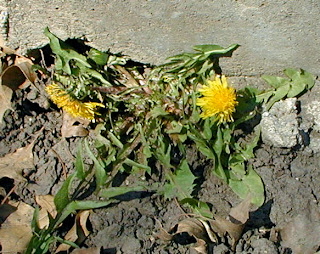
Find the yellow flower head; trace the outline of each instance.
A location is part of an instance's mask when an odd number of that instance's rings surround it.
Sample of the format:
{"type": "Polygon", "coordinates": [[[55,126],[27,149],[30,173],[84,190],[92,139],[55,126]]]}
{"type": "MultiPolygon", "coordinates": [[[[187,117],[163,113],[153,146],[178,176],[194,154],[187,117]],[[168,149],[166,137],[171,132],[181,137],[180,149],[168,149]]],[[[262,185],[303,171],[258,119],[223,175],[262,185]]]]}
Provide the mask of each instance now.
{"type": "Polygon", "coordinates": [[[97,115],[96,108],[99,107],[104,107],[104,105],[100,103],[92,102],[82,102],[74,98],[59,85],[55,83],[53,83],[45,87],[46,92],[49,94],[51,100],[60,108],[62,108],[73,116],[76,117],[80,117],[85,118],[89,120],[94,120],[94,117],[96,113],[97,115]]]}
{"type": "Polygon", "coordinates": [[[223,122],[232,122],[233,120],[232,114],[235,112],[235,107],[238,103],[236,100],[236,93],[234,88],[228,86],[227,80],[225,76],[221,76],[217,75],[213,81],[207,81],[208,85],[205,85],[199,90],[203,97],[197,99],[196,105],[202,107],[203,111],[200,116],[205,119],[206,118],[215,116],[218,121],[218,124],[221,124],[223,122]]]}

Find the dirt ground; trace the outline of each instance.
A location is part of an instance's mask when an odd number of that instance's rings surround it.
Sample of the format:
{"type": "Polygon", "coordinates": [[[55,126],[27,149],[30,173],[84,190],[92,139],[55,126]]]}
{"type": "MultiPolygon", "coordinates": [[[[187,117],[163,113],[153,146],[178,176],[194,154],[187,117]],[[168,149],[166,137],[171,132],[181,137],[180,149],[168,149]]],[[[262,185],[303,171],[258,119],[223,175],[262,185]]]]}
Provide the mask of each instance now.
{"type": "MultiPolygon", "coordinates": [[[[311,235],[319,233],[320,165],[319,153],[315,152],[306,145],[301,145],[291,148],[277,148],[261,143],[255,152],[256,156],[251,162],[255,170],[260,174],[265,186],[266,201],[264,205],[252,213],[242,236],[233,252],[228,244],[223,242],[211,246],[210,253],[272,253],[293,253],[285,246],[289,243],[276,237],[276,231],[295,221],[289,242],[299,242],[300,246],[305,247],[310,245],[309,239],[311,235]]],[[[62,116],[61,111],[48,102],[47,97],[44,91],[38,92],[32,85],[26,89],[15,91],[13,98],[13,111],[7,111],[0,127],[0,158],[30,143],[38,132],[43,128],[34,146],[33,152],[35,168],[24,169],[24,177],[28,180],[18,184],[10,197],[35,206],[35,195],[55,194],[65,179],[64,170],[69,173],[72,169],[78,143],[81,138],[70,138],[63,140],[60,133],[62,122],[62,116]]],[[[81,247],[102,247],[102,253],[149,253],[160,254],[196,253],[192,246],[193,239],[189,238],[178,238],[168,242],[158,238],[157,234],[163,229],[168,230],[176,224],[183,216],[183,211],[175,200],[169,201],[164,200],[161,196],[145,192],[123,197],[123,201],[111,206],[94,210],[89,219],[88,226],[91,232],[81,247]]],[[[226,215],[230,208],[241,201],[230,189],[227,185],[211,174],[210,170],[211,166],[194,147],[189,146],[187,160],[195,176],[199,176],[199,182],[200,190],[198,194],[201,200],[213,204],[213,211],[219,214],[226,215]]],[[[8,191],[14,186],[14,182],[8,178],[1,178],[0,183],[1,187],[8,191]]],[[[161,174],[146,178],[147,184],[152,184],[161,180],[161,174]]],[[[131,175],[124,180],[127,185],[144,177],[131,175]]],[[[299,101],[313,99],[310,93],[299,101]]],[[[304,119],[303,113],[299,112],[299,118],[304,119]]]]}

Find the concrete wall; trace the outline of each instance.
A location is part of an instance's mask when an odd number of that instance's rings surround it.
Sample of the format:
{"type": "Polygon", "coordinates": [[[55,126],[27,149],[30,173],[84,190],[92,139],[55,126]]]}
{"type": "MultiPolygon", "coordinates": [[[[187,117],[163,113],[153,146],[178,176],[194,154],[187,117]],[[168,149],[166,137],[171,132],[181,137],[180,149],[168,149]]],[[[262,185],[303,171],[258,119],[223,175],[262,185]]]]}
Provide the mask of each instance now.
{"type": "Polygon", "coordinates": [[[274,0],[0,0],[2,8],[7,8],[9,14],[8,45],[15,48],[19,47],[23,53],[28,49],[45,45],[48,41],[42,32],[47,25],[53,33],[64,39],[71,37],[79,38],[84,36],[89,40],[91,45],[103,50],[110,48],[112,52],[122,52],[139,61],[156,64],[163,63],[166,57],[185,51],[191,51],[192,46],[198,44],[218,44],[222,46],[227,46],[235,42],[241,45],[235,52],[232,58],[220,61],[225,73],[229,75],[246,76],[258,76],[262,74],[276,74],[288,67],[302,68],[318,75],[320,74],[320,0],[290,0],[286,1],[274,0]]]}

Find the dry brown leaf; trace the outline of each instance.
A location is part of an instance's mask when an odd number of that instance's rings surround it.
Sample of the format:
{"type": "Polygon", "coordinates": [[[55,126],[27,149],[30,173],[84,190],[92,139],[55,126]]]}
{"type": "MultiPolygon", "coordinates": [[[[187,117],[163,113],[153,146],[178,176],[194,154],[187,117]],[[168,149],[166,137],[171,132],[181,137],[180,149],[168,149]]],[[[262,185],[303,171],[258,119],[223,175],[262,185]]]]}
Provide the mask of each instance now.
{"type": "Polygon", "coordinates": [[[244,226],[244,224],[237,224],[226,219],[218,216],[214,215],[214,220],[211,220],[210,222],[211,228],[221,236],[225,235],[227,233],[231,236],[232,240],[232,247],[234,248],[237,242],[240,238],[241,237],[244,226]]]}
{"type": "Polygon", "coordinates": [[[193,249],[197,251],[198,253],[202,254],[206,254],[207,252],[207,245],[210,244],[215,241],[214,233],[211,231],[207,223],[204,221],[200,219],[192,218],[188,218],[181,221],[175,226],[170,230],[171,234],[167,233],[168,234],[160,234],[165,236],[169,241],[171,235],[171,239],[181,233],[187,233],[195,238],[196,242],[194,245],[193,249]]]}
{"type": "Polygon", "coordinates": [[[200,239],[196,239],[197,241],[194,247],[193,247],[195,251],[196,251],[201,254],[206,254],[208,253],[208,249],[207,244],[204,240],[200,239]]]}
{"type": "Polygon", "coordinates": [[[14,65],[12,65],[7,68],[3,71],[1,75],[2,85],[6,86],[10,88],[14,91],[18,89],[22,89],[25,88],[35,81],[36,77],[36,75],[32,68],[33,63],[30,59],[23,57],[17,57],[14,65]]]}
{"type": "Polygon", "coordinates": [[[87,228],[86,226],[88,218],[91,212],[90,210],[84,210],[86,211],[82,211],[78,214],[79,218],[78,221],[79,219],[79,224],[82,230],[83,236],[81,237],[87,237],[90,233],[90,232],[87,228]]]}
{"type": "Polygon", "coordinates": [[[0,205],[0,225],[6,220],[8,216],[17,210],[17,208],[9,204],[4,204],[0,205]]]}
{"type": "Polygon", "coordinates": [[[90,121],[86,119],[78,117],[76,118],[65,112],[64,111],[63,119],[63,123],[61,129],[61,133],[63,138],[76,137],[78,136],[83,137],[88,135],[88,130],[85,128],[89,125],[90,121]],[[75,125],[75,123],[78,123],[78,125],[75,125]]]}
{"type": "Polygon", "coordinates": [[[13,92],[9,87],[5,86],[4,86],[0,84],[0,124],[1,124],[3,120],[3,116],[6,111],[8,110],[12,110],[11,104],[11,100],[13,92]]]}
{"type": "Polygon", "coordinates": [[[213,231],[217,232],[218,234],[222,236],[226,234],[227,233],[229,234],[232,240],[232,248],[234,249],[236,244],[240,238],[242,234],[245,224],[249,218],[249,214],[251,205],[251,197],[247,196],[249,197],[244,200],[238,205],[232,208],[231,209],[229,215],[229,219],[226,219],[216,215],[214,215],[214,220],[210,220],[209,222],[213,231]]]}
{"type": "Polygon", "coordinates": [[[213,215],[214,219],[196,218],[188,218],[181,221],[170,230],[167,232],[161,228],[163,232],[160,233],[160,239],[170,240],[178,234],[185,232],[194,237],[197,241],[194,248],[198,253],[205,254],[208,252],[208,246],[213,243],[217,243],[218,239],[217,234],[222,237],[227,234],[231,237],[232,243],[231,243],[233,250],[236,245],[242,234],[245,224],[249,218],[249,214],[251,205],[251,197],[249,197],[244,200],[238,205],[230,210],[229,219],[223,218],[217,215],[213,215]]]}
{"type": "Polygon", "coordinates": [[[206,232],[206,230],[203,224],[197,219],[193,218],[189,218],[184,220],[183,220],[178,223],[176,232],[174,233],[176,234],[183,233],[181,232],[186,232],[197,239],[202,239],[206,241],[206,242],[210,241],[206,232]]]}
{"type": "Polygon", "coordinates": [[[27,180],[22,176],[22,170],[28,168],[32,168],[34,167],[33,156],[32,149],[33,151],[34,142],[31,143],[25,147],[17,149],[14,153],[8,154],[1,158],[0,159],[0,178],[3,177],[8,177],[18,181],[23,181],[27,180]]]}
{"type": "Polygon", "coordinates": [[[317,207],[313,209],[309,205],[309,208],[303,211],[298,215],[290,222],[285,225],[280,231],[282,242],[281,241],[282,246],[286,247],[291,249],[293,254],[311,254],[315,253],[318,249],[320,245],[320,237],[319,239],[320,231],[320,214],[317,207]]]}
{"type": "MultiPolygon", "coordinates": [[[[85,211],[80,211],[76,216],[75,220],[75,224],[73,226],[66,235],[64,239],[73,242],[77,242],[77,244],[78,244],[84,241],[84,240],[89,234],[90,233],[86,227],[86,223],[91,212],[90,210],[83,210],[85,211]]],[[[66,244],[62,244],[56,249],[56,253],[69,250],[71,246],[66,244]]]]}
{"type": "Polygon", "coordinates": [[[42,131],[44,127],[35,135],[35,136],[34,140],[28,145],[22,148],[17,149],[14,153],[8,154],[1,158],[0,159],[0,178],[5,177],[11,178],[15,180],[21,181],[25,181],[26,180],[22,175],[22,170],[28,168],[34,168],[33,154],[32,150],[35,142],[42,131]]]}
{"type": "Polygon", "coordinates": [[[39,219],[38,224],[39,228],[43,229],[49,225],[49,220],[48,213],[54,218],[56,217],[57,213],[56,208],[54,202],[54,196],[50,195],[40,195],[35,197],[36,202],[41,208],[39,212],[39,219]]]}
{"type": "Polygon", "coordinates": [[[248,221],[249,217],[249,214],[251,206],[251,195],[250,195],[245,199],[242,202],[236,206],[231,208],[229,214],[229,215],[231,218],[231,220],[234,219],[243,224],[244,224],[248,221]]]}
{"type": "Polygon", "coordinates": [[[156,235],[156,237],[164,241],[171,241],[173,237],[172,234],[170,234],[167,230],[166,231],[163,227],[160,221],[156,219],[155,219],[157,223],[158,223],[160,228],[160,233],[159,231],[156,235]]]}
{"type": "Polygon", "coordinates": [[[11,205],[17,209],[17,210],[9,215],[5,221],[1,226],[0,231],[0,240],[2,248],[2,253],[9,253],[7,254],[13,253],[15,254],[19,252],[23,252],[26,248],[32,236],[31,223],[34,211],[34,208],[24,203],[20,202],[14,203],[12,201],[11,205]]]}
{"type": "Polygon", "coordinates": [[[71,252],[71,254],[100,254],[100,249],[102,248],[98,247],[93,247],[95,248],[81,249],[76,249],[71,252]]]}

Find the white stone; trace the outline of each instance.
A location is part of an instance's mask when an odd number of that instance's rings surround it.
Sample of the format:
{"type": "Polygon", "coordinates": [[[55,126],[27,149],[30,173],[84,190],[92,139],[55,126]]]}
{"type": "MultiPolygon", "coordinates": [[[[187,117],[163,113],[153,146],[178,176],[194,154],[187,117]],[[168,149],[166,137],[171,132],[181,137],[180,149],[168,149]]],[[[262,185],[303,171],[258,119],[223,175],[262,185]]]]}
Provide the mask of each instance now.
{"type": "Polygon", "coordinates": [[[297,99],[295,98],[290,98],[275,103],[269,112],[264,112],[262,115],[261,126],[262,138],[263,142],[272,145],[276,147],[293,147],[298,144],[298,138],[299,132],[298,127],[297,112],[295,104],[297,99]]]}

